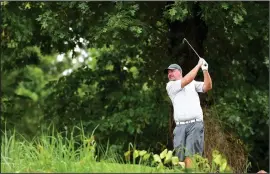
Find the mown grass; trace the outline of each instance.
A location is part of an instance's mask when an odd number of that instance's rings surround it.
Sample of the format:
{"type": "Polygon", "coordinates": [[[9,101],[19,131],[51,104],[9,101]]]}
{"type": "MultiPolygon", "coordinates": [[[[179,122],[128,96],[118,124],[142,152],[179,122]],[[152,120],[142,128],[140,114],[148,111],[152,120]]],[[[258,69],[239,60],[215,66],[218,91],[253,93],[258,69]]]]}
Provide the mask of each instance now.
{"type": "MultiPolygon", "coordinates": [[[[119,158],[117,154],[111,154],[105,158],[98,161],[95,159],[97,158],[96,154],[97,146],[92,135],[86,136],[82,130],[79,136],[73,136],[73,132],[69,137],[59,133],[51,133],[51,136],[45,133],[39,137],[29,141],[19,134],[14,131],[11,135],[6,132],[2,133],[1,154],[1,172],[15,172],[19,173],[26,172],[53,172],[51,173],[60,172],[112,172],[126,172],[146,173],[153,172],[180,172],[180,170],[165,168],[160,168],[143,165],[130,164],[126,164],[119,158]]],[[[106,151],[98,152],[106,155],[106,151]]]]}

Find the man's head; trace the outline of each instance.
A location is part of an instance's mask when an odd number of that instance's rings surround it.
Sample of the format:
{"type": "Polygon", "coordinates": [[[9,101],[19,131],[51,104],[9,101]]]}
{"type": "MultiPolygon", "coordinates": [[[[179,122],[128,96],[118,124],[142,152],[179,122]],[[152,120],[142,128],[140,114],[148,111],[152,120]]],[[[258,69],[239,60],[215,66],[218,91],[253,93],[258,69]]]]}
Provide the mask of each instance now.
{"type": "Polygon", "coordinates": [[[171,64],[169,67],[164,70],[165,71],[163,72],[168,74],[168,79],[171,81],[180,80],[182,77],[182,71],[181,67],[177,64],[171,64]]]}

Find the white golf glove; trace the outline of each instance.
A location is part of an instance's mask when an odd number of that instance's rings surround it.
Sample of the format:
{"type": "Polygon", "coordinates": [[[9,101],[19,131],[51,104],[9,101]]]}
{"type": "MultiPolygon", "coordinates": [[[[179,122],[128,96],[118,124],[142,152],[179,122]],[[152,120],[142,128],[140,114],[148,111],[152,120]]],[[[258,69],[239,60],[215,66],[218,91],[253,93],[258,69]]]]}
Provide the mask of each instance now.
{"type": "Polygon", "coordinates": [[[202,71],[208,71],[208,64],[203,58],[203,63],[201,67],[202,71]]]}
{"type": "Polygon", "coordinates": [[[203,64],[205,60],[203,58],[199,58],[198,65],[201,65],[202,67],[202,63],[203,64]]]}

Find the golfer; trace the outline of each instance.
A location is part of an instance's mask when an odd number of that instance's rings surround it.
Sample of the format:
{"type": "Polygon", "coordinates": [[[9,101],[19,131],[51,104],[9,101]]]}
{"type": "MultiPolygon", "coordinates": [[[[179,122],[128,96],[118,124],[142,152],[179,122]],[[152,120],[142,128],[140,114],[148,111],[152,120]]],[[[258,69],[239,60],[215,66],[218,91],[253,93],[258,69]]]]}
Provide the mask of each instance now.
{"type": "Polygon", "coordinates": [[[191,155],[198,154],[202,155],[204,147],[204,131],[203,114],[199,99],[198,92],[204,93],[212,89],[212,81],[210,76],[208,72],[208,65],[206,61],[202,58],[200,58],[197,65],[187,74],[182,78],[182,70],[180,66],[176,64],[171,64],[164,72],[168,74],[169,81],[166,87],[167,92],[172,102],[174,110],[174,119],[176,126],[173,132],[174,138],[173,142],[175,151],[180,161],[184,161],[186,170],[190,170],[192,167],[191,155]],[[200,68],[202,69],[204,77],[204,81],[202,82],[196,81],[194,80],[200,68]]]}

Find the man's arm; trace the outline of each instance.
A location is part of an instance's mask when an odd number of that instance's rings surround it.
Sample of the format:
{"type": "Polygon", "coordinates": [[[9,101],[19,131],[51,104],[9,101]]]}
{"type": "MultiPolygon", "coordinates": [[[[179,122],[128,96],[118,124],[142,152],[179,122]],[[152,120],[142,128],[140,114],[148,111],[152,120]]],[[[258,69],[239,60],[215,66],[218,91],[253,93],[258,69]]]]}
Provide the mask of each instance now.
{"type": "Polygon", "coordinates": [[[204,70],[203,72],[204,76],[204,80],[203,91],[206,92],[212,89],[212,81],[209,73],[208,70],[204,70]]]}
{"type": "Polygon", "coordinates": [[[204,80],[203,91],[206,92],[212,89],[212,81],[210,75],[208,71],[208,64],[204,59],[204,61],[201,67],[203,71],[204,76],[204,80]]]}
{"type": "Polygon", "coordinates": [[[183,88],[195,79],[196,76],[198,71],[201,67],[203,62],[204,62],[204,59],[200,58],[200,59],[197,65],[187,74],[181,79],[181,88],[183,88]]]}

